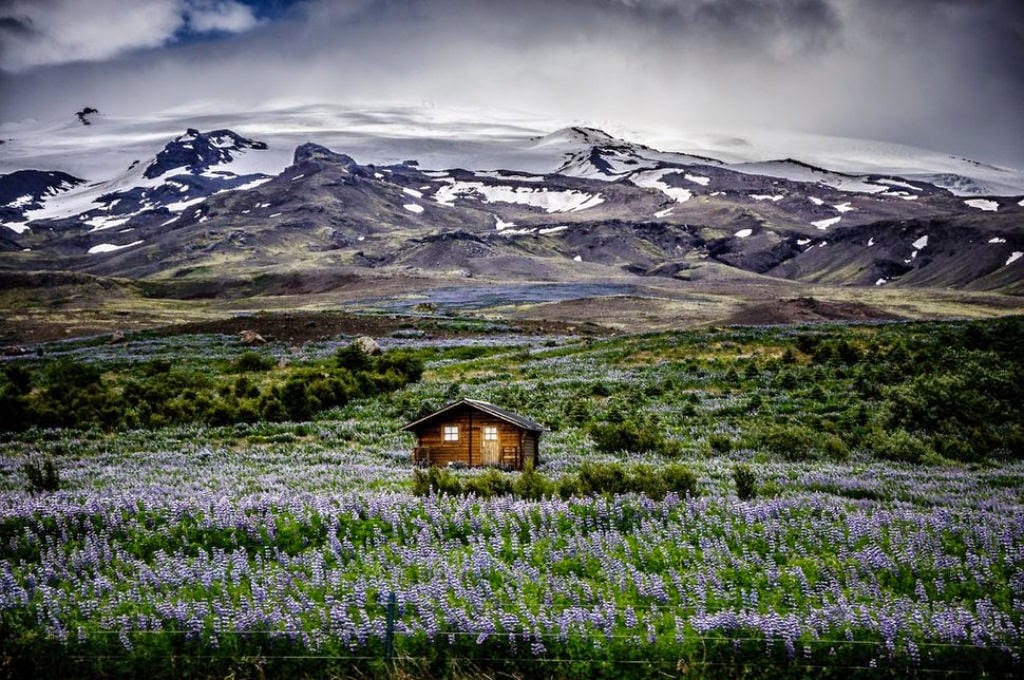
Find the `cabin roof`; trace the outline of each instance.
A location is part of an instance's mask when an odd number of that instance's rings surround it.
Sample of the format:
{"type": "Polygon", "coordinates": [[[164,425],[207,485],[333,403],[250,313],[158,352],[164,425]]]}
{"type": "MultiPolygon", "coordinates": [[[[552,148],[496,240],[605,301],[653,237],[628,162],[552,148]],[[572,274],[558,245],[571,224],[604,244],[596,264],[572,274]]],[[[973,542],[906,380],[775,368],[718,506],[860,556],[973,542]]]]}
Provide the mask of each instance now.
{"type": "Polygon", "coordinates": [[[400,429],[405,430],[410,430],[422,424],[439,417],[460,406],[467,406],[500,419],[530,432],[542,432],[547,431],[546,427],[530,419],[507,410],[485,401],[465,398],[449,404],[428,415],[407,424],[400,429]]]}

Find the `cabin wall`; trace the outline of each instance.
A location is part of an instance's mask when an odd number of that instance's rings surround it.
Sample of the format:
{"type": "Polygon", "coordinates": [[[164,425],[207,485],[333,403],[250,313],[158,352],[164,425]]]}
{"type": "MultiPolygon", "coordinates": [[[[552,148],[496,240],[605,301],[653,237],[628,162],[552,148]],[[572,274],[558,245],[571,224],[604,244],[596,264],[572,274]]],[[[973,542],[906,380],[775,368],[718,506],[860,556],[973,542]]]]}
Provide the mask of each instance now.
{"type": "Polygon", "coordinates": [[[522,455],[523,465],[531,464],[535,467],[539,464],[538,451],[538,434],[524,431],[523,436],[522,455]]]}
{"type": "Polygon", "coordinates": [[[505,447],[522,447],[525,441],[532,441],[532,451],[536,453],[536,438],[534,434],[524,432],[510,423],[481,412],[469,409],[461,409],[423,424],[415,433],[418,440],[418,446],[428,448],[432,465],[445,466],[452,462],[460,462],[469,466],[478,466],[482,464],[483,450],[483,428],[489,426],[497,427],[498,433],[498,453],[505,447]],[[459,427],[459,440],[455,442],[444,442],[443,437],[443,427],[453,425],[459,427]]]}

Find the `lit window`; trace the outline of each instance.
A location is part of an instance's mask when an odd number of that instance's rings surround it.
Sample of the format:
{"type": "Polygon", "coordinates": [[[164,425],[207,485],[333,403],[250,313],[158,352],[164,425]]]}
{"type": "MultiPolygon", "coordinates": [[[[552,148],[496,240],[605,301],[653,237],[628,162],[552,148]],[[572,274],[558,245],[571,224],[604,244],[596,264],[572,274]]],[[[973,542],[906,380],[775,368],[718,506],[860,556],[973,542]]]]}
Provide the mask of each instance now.
{"type": "Polygon", "coordinates": [[[485,426],[483,429],[483,437],[484,441],[498,441],[498,431],[497,427],[493,426],[485,426]]]}
{"type": "Polygon", "coordinates": [[[458,441],[459,437],[458,426],[450,425],[444,425],[443,428],[443,441],[448,442],[453,442],[458,441]]]}

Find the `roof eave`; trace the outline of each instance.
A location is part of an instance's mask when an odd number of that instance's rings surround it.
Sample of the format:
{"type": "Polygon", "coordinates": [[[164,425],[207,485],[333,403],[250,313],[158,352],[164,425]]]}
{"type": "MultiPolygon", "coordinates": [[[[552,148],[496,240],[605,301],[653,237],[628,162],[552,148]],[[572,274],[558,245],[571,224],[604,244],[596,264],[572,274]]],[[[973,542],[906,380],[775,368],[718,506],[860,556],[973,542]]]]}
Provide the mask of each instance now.
{"type": "Polygon", "coordinates": [[[551,431],[547,428],[530,420],[528,424],[516,420],[523,417],[514,417],[496,410],[498,408],[491,404],[477,400],[464,398],[447,405],[430,414],[409,423],[400,428],[400,431],[408,431],[461,405],[469,406],[506,422],[527,431],[539,433],[551,431]]]}

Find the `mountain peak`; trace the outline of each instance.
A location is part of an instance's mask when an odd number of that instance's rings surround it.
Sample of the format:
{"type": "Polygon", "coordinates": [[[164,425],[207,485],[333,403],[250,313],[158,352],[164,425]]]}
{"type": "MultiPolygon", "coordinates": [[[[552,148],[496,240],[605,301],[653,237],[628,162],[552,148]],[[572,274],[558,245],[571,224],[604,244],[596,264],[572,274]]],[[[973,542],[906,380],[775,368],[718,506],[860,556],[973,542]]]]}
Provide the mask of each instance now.
{"type": "Polygon", "coordinates": [[[298,165],[304,162],[326,162],[339,164],[343,166],[347,169],[359,165],[354,159],[347,155],[334,152],[327,148],[321,145],[313,143],[304,143],[296,148],[294,155],[293,164],[298,165]]]}
{"type": "Polygon", "coordinates": [[[228,129],[220,129],[204,133],[194,128],[188,128],[185,134],[177,137],[166,145],[144,172],[146,178],[153,179],[173,170],[185,168],[193,174],[198,174],[213,166],[231,162],[237,154],[247,149],[266,150],[268,146],[263,142],[245,138],[228,129]]]}
{"type": "Polygon", "coordinates": [[[581,126],[573,126],[559,129],[536,140],[534,146],[541,147],[553,145],[596,146],[615,144],[622,144],[622,141],[597,128],[581,126]]]}

